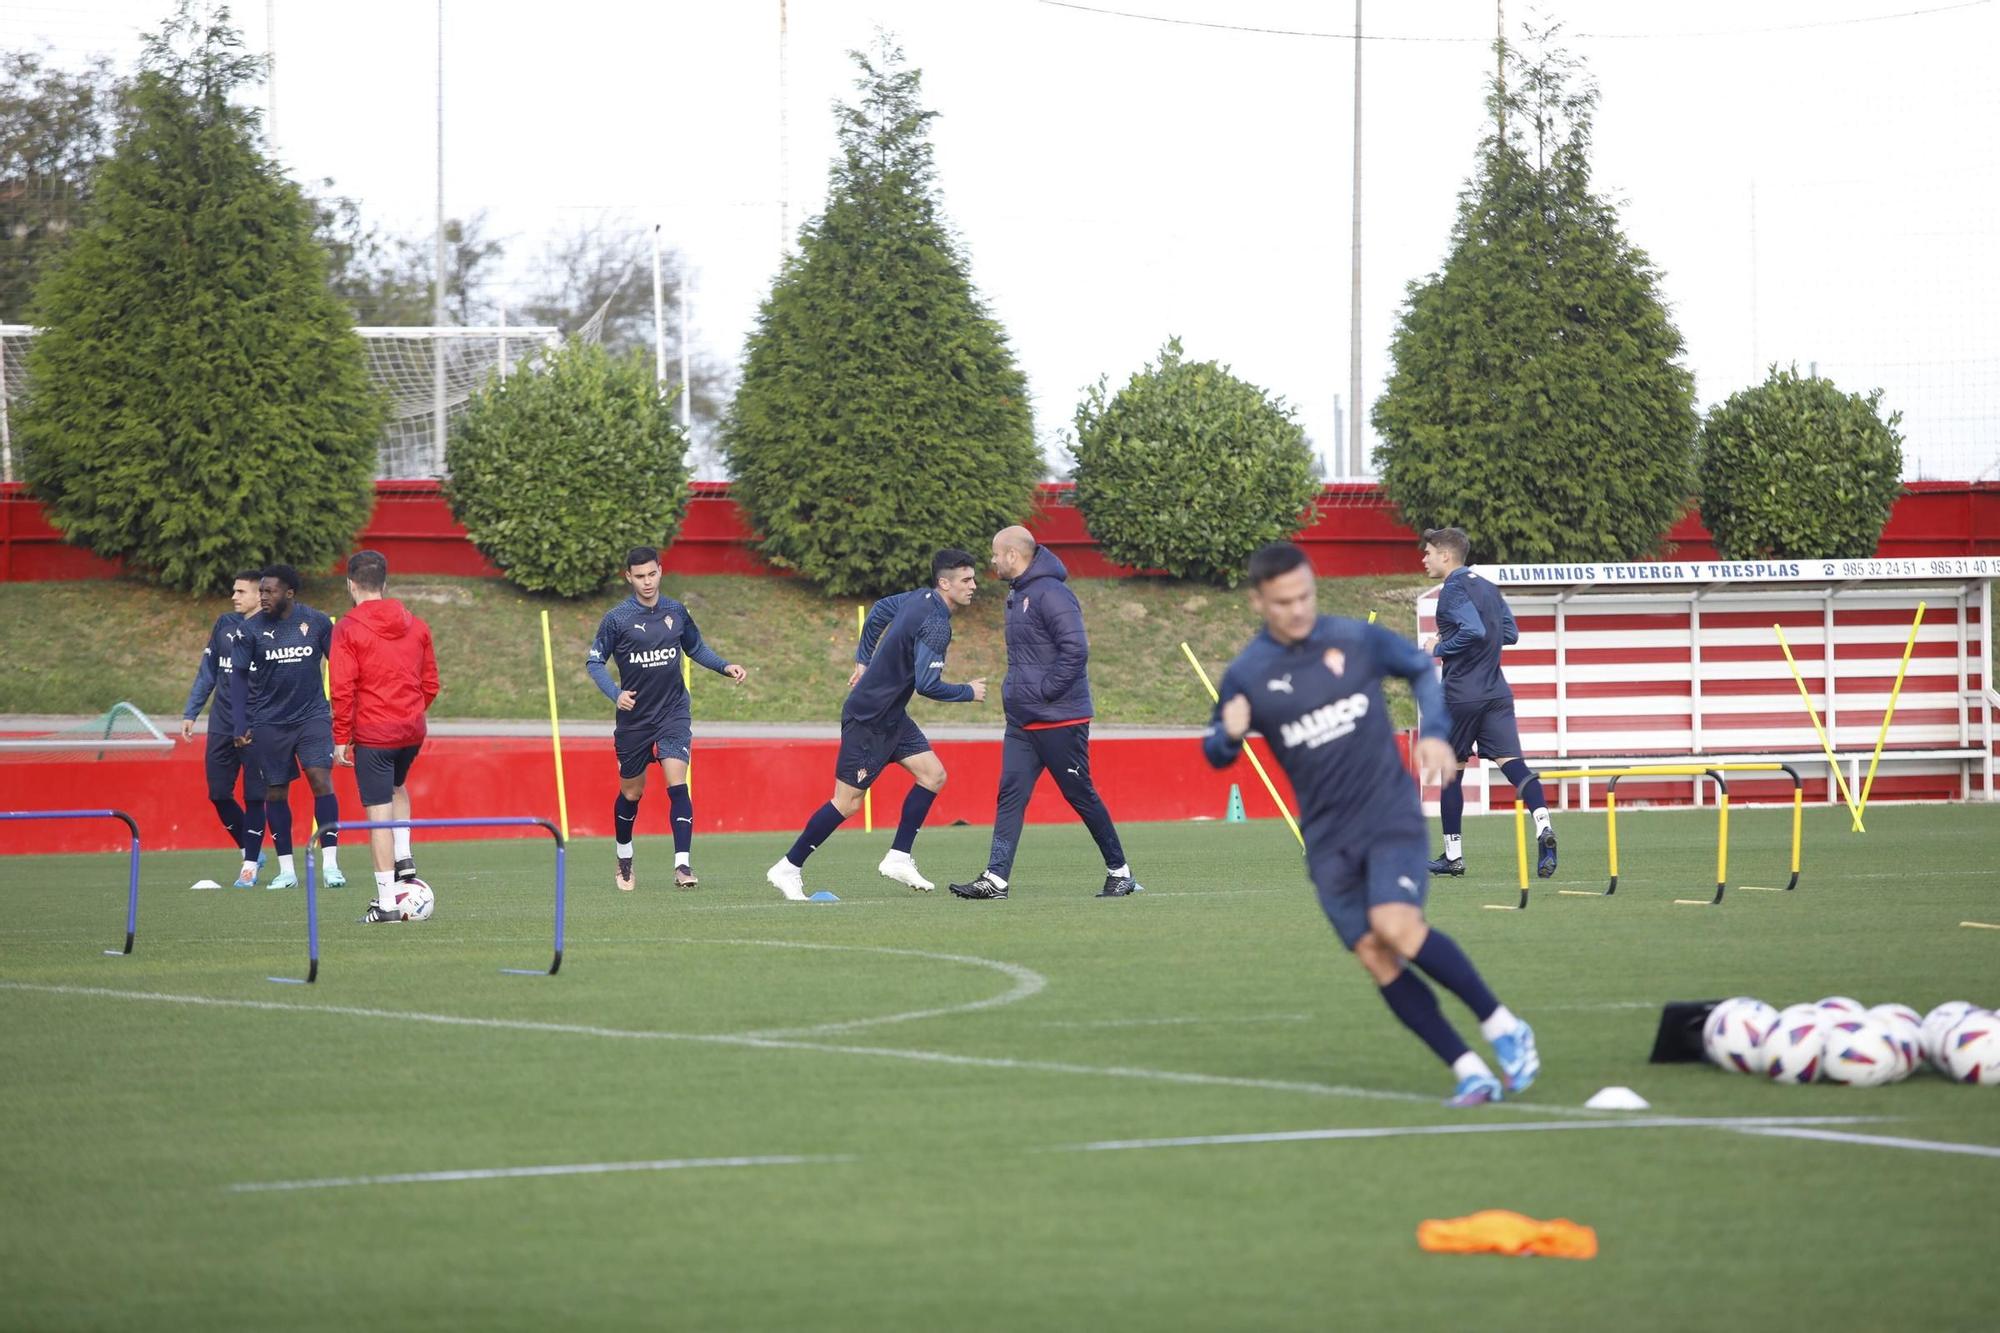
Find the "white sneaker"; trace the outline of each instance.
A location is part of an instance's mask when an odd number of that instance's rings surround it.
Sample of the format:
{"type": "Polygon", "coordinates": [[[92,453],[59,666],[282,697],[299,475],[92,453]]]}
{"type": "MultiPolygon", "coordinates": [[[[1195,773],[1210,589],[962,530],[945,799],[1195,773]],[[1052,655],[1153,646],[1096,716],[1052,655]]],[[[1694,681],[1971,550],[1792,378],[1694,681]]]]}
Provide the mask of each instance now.
{"type": "Polygon", "coordinates": [[[787,858],[782,858],[767,871],[767,881],[781,892],[787,900],[804,901],[808,898],[803,887],[802,869],[791,864],[787,858]]]}
{"type": "Polygon", "coordinates": [[[878,865],[878,872],[883,876],[917,891],[932,892],[936,885],[921,875],[910,853],[897,851],[892,849],[878,865]]]}

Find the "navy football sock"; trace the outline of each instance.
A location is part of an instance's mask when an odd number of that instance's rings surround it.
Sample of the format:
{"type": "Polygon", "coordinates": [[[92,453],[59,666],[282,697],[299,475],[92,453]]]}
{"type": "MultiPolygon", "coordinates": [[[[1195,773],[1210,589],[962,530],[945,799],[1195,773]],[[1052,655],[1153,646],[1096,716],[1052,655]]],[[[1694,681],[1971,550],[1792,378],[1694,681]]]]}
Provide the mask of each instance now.
{"type": "Polygon", "coordinates": [[[1522,759],[1514,758],[1501,765],[1501,772],[1516,789],[1527,809],[1531,811],[1543,809],[1546,803],[1542,786],[1539,779],[1522,759]]]}
{"type": "Polygon", "coordinates": [[[1440,793],[1440,814],[1442,830],[1446,837],[1461,836],[1464,805],[1463,776],[1462,770],[1440,793]]]}
{"type": "Polygon", "coordinates": [[[315,795],[314,804],[315,820],[320,830],[320,840],[322,847],[337,847],[339,843],[339,821],[337,796],[330,792],[323,795],[315,795]]]}
{"type": "Polygon", "coordinates": [[[845,818],[832,803],[828,802],[820,807],[809,819],[804,829],[786,855],[786,859],[795,867],[802,867],[807,858],[838,828],[845,818]]]}
{"type": "Polygon", "coordinates": [[[1393,982],[1380,988],[1382,996],[1394,1014],[1413,1032],[1449,1067],[1470,1049],[1443,1015],[1434,991],[1412,971],[1405,967],[1393,982]]]}
{"type": "Polygon", "coordinates": [[[255,862],[262,853],[266,822],[266,802],[259,800],[252,800],[245,803],[240,844],[246,862],[255,862]]]}
{"type": "Polygon", "coordinates": [[[916,837],[936,798],[936,792],[919,785],[914,785],[908,794],[902,807],[898,828],[892,843],[893,850],[907,853],[911,851],[916,837]]]}
{"type": "Polygon", "coordinates": [[[292,835],[293,815],[287,799],[267,802],[267,820],[274,851],[281,856],[290,856],[293,852],[292,835]]]}
{"type": "Polygon", "coordinates": [[[674,847],[677,854],[689,853],[691,849],[693,809],[689,787],[684,783],[667,787],[670,810],[674,847]]]}
{"type": "Polygon", "coordinates": [[[211,803],[226,832],[230,835],[231,841],[240,847],[243,843],[245,834],[243,810],[232,797],[219,798],[211,798],[211,803]]]}
{"type": "Polygon", "coordinates": [[[621,793],[614,802],[614,824],[616,844],[621,847],[632,845],[639,802],[627,798],[621,793]]]}
{"type": "Polygon", "coordinates": [[[1490,1016],[1500,1005],[1470,959],[1449,935],[1432,927],[1412,961],[1428,975],[1464,1002],[1481,1022],[1490,1016]]]}

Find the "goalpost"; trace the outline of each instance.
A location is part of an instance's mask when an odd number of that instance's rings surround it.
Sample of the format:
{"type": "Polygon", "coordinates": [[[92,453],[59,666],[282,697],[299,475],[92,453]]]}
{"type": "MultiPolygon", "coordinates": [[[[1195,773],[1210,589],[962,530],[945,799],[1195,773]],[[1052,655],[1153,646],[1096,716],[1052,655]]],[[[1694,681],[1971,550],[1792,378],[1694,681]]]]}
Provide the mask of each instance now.
{"type": "MultiPolygon", "coordinates": [[[[537,368],[562,339],[554,325],[363,327],[355,328],[365,345],[370,382],[383,394],[389,408],[379,447],[377,478],[385,480],[438,478],[444,475],[445,440],[438,435],[438,412],[441,404],[446,424],[490,379],[537,368]]],[[[29,388],[25,367],[27,346],[38,330],[31,325],[0,324],[0,481],[17,481],[19,468],[10,425],[11,412],[29,388]]]]}

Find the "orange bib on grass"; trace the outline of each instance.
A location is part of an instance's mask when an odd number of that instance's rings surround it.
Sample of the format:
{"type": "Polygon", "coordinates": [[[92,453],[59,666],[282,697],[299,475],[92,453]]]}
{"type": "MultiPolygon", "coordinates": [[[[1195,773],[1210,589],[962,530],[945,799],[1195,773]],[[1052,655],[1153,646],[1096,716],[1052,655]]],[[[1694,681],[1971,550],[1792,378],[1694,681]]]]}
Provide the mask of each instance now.
{"type": "Polygon", "coordinates": [[[1485,1210],[1462,1218],[1424,1220],[1417,1228],[1417,1241],[1424,1250],[1442,1253],[1492,1253],[1582,1259],[1595,1258],[1598,1248],[1595,1229],[1566,1219],[1540,1220],[1507,1210],[1485,1210]]]}

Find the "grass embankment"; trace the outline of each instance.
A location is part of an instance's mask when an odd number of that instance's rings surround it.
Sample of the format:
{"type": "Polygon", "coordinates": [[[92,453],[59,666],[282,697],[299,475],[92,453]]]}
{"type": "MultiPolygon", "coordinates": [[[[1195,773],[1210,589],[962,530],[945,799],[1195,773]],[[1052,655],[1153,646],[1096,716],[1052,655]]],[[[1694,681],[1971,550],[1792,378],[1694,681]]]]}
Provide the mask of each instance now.
{"type": "MultiPolygon", "coordinates": [[[[92,714],[127,699],[158,720],[178,718],[213,619],[228,606],[224,598],[193,599],[125,579],[95,583],[0,584],[0,713],[92,714]],[[101,630],[80,641],[71,630],[79,617],[101,630]]],[[[433,716],[454,719],[534,719],[547,715],[539,616],[550,613],[559,704],[566,719],[609,717],[608,705],[583,674],[583,659],[601,616],[620,594],[574,602],[528,594],[496,579],[412,578],[393,582],[392,591],[432,625],[444,687],[433,716]]],[[[709,643],[753,672],[741,689],[697,670],[694,691],[698,721],[829,722],[838,718],[855,642],[857,598],[828,598],[796,580],[742,576],[669,579],[665,591],[687,605],[709,643]]],[[[1160,579],[1076,580],[1092,644],[1090,671],[1097,716],[1105,724],[1194,724],[1206,720],[1207,702],[1178,648],[1185,639],[1215,675],[1256,628],[1242,593],[1160,579]]],[[[917,701],[919,718],[952,723],[999,722],[998,684],[1005,671],[1004,585],[985,579],[974,605],[958,617],[947,677],[957,681],[985,675],[997,687],[984,705],[952,706],[917,701]]],[[[1398,632],[1414,633],[1411,606],[1424,581],[1418,576],[1322,580],[1321,610],[1364,617],[1372,610],[1398,632]]],[[[310,604],[337,616],[348,608],[342,581],[314,578],[301,595],[310,604]]],[[[1408,697],[1398,695],[1398,719],[1409,718],[1408,697]]]]}

